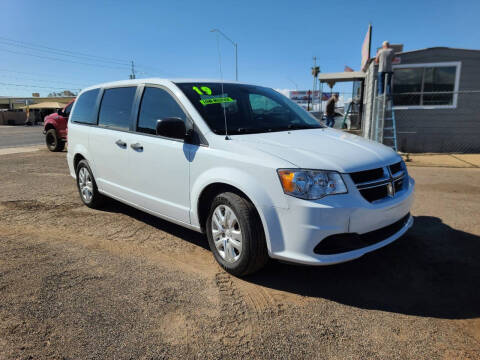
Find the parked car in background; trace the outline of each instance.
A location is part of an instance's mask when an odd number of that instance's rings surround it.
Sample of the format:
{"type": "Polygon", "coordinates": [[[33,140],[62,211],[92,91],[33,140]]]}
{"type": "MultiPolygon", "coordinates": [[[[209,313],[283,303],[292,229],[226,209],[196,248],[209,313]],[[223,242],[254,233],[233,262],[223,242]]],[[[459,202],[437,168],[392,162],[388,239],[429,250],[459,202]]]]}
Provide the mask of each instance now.
{"type": "Polygon", "coordinates": [[[228,272],[240,276],[255,272],[271,258],[308,265],[328,265],[352,260],[386,245],[401,237],[413,224],[410,210],[413,200],[414,184],[401,157],[390,148],[357,136],[326,127],[302,108],[272,89],[248,84],[190,80],[138,79],[100,85],[84,89],[77,98],[69,122],[69,143],[67,157],[70,173],[76,180],[80,197],[85,205],[94,208],[99,207],[107,196],[164,219],[206,234],[215,259],[228,272]]]}
{"type": "Polygon", "coordinates": [[[49,115],[44,118],[44,131],[46,144],[48,149],[53,152],[57,151],[61,151],[64,149],[67,138],[67,125],[69,116],[75,99],[67,104],[64,108],[59,110],[57,113],[53,113],[49,115]]]}

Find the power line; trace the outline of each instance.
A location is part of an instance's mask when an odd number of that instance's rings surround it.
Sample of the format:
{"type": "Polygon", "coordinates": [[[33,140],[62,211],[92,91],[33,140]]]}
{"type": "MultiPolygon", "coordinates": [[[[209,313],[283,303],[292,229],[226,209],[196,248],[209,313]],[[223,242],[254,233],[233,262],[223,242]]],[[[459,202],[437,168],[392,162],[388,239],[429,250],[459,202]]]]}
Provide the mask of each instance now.
{"type": "Polygon", "coordinates": [[[44,59],[63,62],[77,64],[90,66],[106,68],[116,70],[122,70],[129,69],[128,65],[125,66],[127,67],[115,67],[98,64],[85,63],[76,61],[57,58],[51,57],[35,54],[24,53],[6,49],[1,49],[0,47],[0,51],[3,51],[15,54],[22,55],[31,56],[44,59]]]}
{"type": "MultiPolygon", "coordinates": [[[[35,79],[13,76],[9,74],[7,74],[7,77],[15,80],[19,80],[23,81],[24,80],[37,82],[50,83],[60,83],[73,85],[77,86],[81,86],[83,87],[88,86],[84,83],[78,83],[59,80],[35,79]]],[[[4,76],[1,77],[4,78],[4,76]]]]}
{"type": "Polygon", "coordinates": [[[24,84],[6,83],[0,82],[0,85],[10,86],[21,87],[25,87],[33,89],[40,88],[52,90],[81,90],[81,88],[74,89],[70,88],[66,88],[52,87],[41,86],[29,84],[24,84]]]}
{"type": "MultiPolygon", "coordinates": [[[[37,77],[43,81],[56,82],[61,82],[67,84],[78,85],[83,86],[85,83],[80,84],[80,83],[67,82],[63,81],[55,80],[51,80],[51,78],[55,78],[59,76],[59,74],[34,73],[28,72],[18,71],[6,69],[0,69],[0,72],[13,73],[15,74],[30,75],[37,77]],[[38,75],[43,75],[39,77],[38,75]]],[[[89,81],[89,83],[95,83],[100,81],[95,80],[93,81],[89,81]]],[[[34,79],[25,79],[25,78],[21,80],[30,80],[37,81],[34,79]]],[[[7,74],[8,77],[11,74],[7,74]]]]}
{"type": "Polygon", "coordinates": [[[95,59],[94,61],[108,62],[113,63],[119,65],[128,65],[129,61],[111,58],[110,58],[78,52],[60,49],[55,48],[21,41],[15,40],[0,36],[0,42],[1,42],[7,45],[20,47],[32,49],[37,51],[50,52],[55,52],[59,55],[75,57],[80,58],[88,58],[95,59]]]}
{"type": "MultiPolygon", "coordinates": [[[[129,61],[92,55],[80,52],[59,49],[51,47],[38,45],[26,42],[15,40],[0,36],[0,44],[10,46],[14,46],[35,51],[51,53],[53,51],[53,55],[66,56],[76,58],[83,60],[90,61],[89,63],[82,62],[39,54],[29,53],[24,53],[8,49],[0,49],[0,51],[9,52],[15,54],[29,56],[51,60],[84,65],[120,70],[130,69],[131,63],[129,61]],[[101,62],[119,66],[110,66],[103,64],[96,64],[91,62],[101,62]]],[[[134,64],[136,68],[150,70],[159,73],[170,75],[162,70],[151,66],[134,64]]],[[[135,71],[138,73],[146,73],[141,71],[135,71]]]]}
{"type": "Polygon", "coordinates": [[[108,64],[123,66],[128,66],[128,64],[126,63],[114,62],[105,60],[101,60],[88,57],[65,54],[60,52],[56,52],[51,50],[38,49],[33,47],[14,44],[8,43],[1,40],[0,39],[0,44],[2,45],[19,47],[19,48],[31,50],[39,52],[44,52],[51,55],[56,55],[68,57],[74,57],[72,58],[83,60],[95,62],[100,62],[108,64]]]}

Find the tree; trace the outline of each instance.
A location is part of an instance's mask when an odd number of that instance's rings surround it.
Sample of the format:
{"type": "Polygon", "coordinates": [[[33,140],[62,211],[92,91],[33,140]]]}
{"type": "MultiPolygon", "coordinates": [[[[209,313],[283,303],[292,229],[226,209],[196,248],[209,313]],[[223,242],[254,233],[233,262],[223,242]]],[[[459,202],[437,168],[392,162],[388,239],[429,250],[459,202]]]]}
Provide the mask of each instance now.
{"type": "Polygon", "coordinates": [[[77,96],[77,94],[69,90],[65,90],[61,92],[55,92],[55,91],[48,94],[48,97],[73,97],[77,96]]]}

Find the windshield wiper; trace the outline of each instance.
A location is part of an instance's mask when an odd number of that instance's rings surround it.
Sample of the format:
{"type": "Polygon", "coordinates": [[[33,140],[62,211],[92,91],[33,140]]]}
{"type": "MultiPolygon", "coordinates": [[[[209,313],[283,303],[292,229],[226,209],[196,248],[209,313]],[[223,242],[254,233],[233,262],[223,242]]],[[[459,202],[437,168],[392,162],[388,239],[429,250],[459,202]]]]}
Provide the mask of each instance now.
{"type": "Polygon", "coordinates": [[[270,128],[237,128],[236,131],[238,133],[244,133],[246,134],[266,132],[270,132],[273,130],[270,128]]]}
{"type": "Polygon", "coordinates": [[[304,124],[300,125],[291,124],[287,126],[288,130],[293,130],[310,129],[315,129],[323,127],[319,124],[320,125],[308,125],[304,124]]]}
{"type": "Polygon", "coordinates": [[[243,128],[241,127],[236,129],[231,133],[242,134],[264,133],[271,132],[278,132],[291,130],[312,129],[321,128],[323,127],[319,124],[318,126],[312,125],[308,125],[304,124],[300,125],[291,124],[287,126],[278,127],[274,128],[269,127],[267,128],[243,128]]]}

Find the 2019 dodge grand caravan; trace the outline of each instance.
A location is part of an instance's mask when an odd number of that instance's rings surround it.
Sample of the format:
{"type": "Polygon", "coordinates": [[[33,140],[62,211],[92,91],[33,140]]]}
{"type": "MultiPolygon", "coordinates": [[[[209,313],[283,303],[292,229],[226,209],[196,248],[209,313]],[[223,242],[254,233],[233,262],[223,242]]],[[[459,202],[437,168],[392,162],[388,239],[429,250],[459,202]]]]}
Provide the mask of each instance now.
{"type": "Polygon", "coordinates": [[[237,276],[249,274],[261,268],[269,258],[310,265],[328,265],[352,260],[392,242],[401,236],[411,227],[413,220],[409,213],[413,202],[414,184],[400,156],[388,147],[336,130],[324,127],[311,115],[282,95],[269,88],[239,83],[193,80],[142,79],[103,84],[83,90],[75,102],[69,122],[68,164],[71,174],[76,180],[81,199],[89,207],[98,207],[107,196],[157,216],[206,234],[214,257],[223,268],[237,276]]]}

